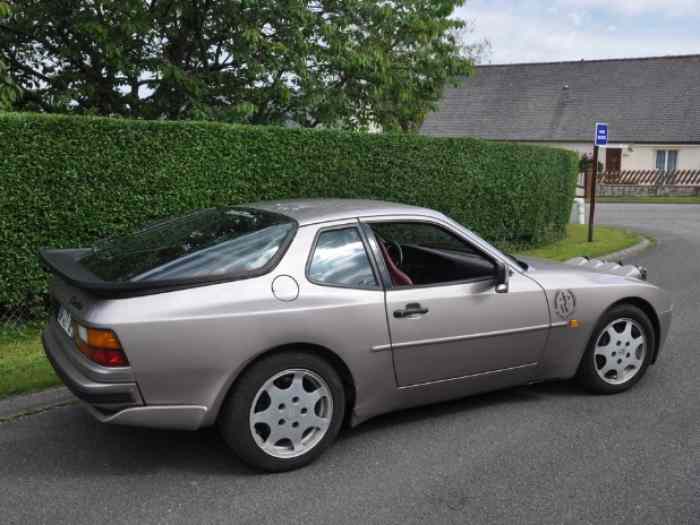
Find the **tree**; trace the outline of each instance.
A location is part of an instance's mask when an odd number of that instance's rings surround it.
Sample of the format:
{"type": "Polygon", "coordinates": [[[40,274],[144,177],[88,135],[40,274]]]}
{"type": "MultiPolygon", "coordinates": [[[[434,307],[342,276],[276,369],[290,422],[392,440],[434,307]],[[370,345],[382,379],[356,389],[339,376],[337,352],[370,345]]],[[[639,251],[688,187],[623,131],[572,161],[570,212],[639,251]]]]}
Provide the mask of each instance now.
{"type": "MultiPolygon", "coordinates": [[[[9,69],[0,55],[0,111],[6,111],[11,109],[13,103],[16,99],[18,95],[18,90],[12,79],[9,69]]],[[[8,4],[0,0],[0,19],[4,18],[10,15],[10,9],[8,4]]]]}
{"type": "Polygon", "coordinates": [[[466,58],[475,64],[482,64],[490,61],[492,50],[492,44],[490,40],[486,38],[476,41],[472,40],[472,36],[476,29],[475,20],[466,20],[461,27],[452,30],[451,32],[459,48],[459,52],[462,57],[466,58]]]}
{"type": "Polygon", "coordinates": [[[21,109],[111,115],[152,119],[204,119],[267,124],[277,124],[292,120],[305,127],[334,126],[361,128],[376,124],[388,129],[414,130],[437,101],[446,82],[471,72],[471,61],[453,32],[465,26],[463,22],[449,18],[460,0],[286,0],[61,0],[9,0],[15,12],[10,20],[0,25],[0,49],[23,92],[16,105],[21,109]]]}

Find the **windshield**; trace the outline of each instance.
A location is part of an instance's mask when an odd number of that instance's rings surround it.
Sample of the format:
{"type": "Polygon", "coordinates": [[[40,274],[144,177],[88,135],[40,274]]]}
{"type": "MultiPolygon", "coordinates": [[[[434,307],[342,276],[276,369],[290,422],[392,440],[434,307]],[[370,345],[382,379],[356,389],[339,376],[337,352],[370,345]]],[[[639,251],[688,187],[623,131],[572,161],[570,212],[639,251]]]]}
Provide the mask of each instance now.
{"type": "Polygon", "coordinates": [[[116,282],[144,282],[229,276],[234,277],[243,277],[265,269],[295,232],[295,222],[290,218],[274,213],[243,208],[201,210],[182,217],[159,222],[133,234],[104,241],[97,244],[88,255],[80,259],[80,264],[102,280],[116,282]]]}

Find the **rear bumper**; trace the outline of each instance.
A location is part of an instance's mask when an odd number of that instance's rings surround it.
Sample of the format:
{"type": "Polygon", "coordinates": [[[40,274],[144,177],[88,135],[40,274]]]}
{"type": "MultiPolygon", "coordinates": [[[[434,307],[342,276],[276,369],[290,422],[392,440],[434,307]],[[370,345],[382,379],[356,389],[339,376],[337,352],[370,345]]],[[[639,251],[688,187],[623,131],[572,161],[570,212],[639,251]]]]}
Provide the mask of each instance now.
{"type": "Polygon", "coordinates": [[[87,405],[88,411],[98,420],[104,423],[153,428],[187,430],[196,430],[202,427],[207,413],[207,408],[203,406],[175,405],[153,405],[128,408],[113,414],[104,414],[91,405],[87,405]]]}
{"type": "Polygon", "coordinates": [[[122,368],[112,370],[89,363],[77,350],[74,344],[62,331],[55,321],[51,320],[41,336],[45,353],[56,373],[70,391],[79,399],[84,402],[87,409],[97,420],[107,423],[149,427],[193,430],[202,427],[208,408],[201,406],[165,405],[146,406],[135,381],[124,381],[123,378],[132,378],[130,370],[122,368]]]}
{"type": "MultiPolygon", "coordinates": [[[[44,331],[42,335],[43,346],[47,357],[56,373],[70,391],[79,399],[106,413],[113,413],[119,410],[144,404],[137,386],[135,382],[110,382],[109,369],[100,372],[106,381],[96,381],[94,377],[97,366],[81,362],[86,360],[77,350],[74,344],[60,329],[53,319],[44,331]]],[[[124,370],[115,370],[115,377],[124,376],[124,370]]]]}

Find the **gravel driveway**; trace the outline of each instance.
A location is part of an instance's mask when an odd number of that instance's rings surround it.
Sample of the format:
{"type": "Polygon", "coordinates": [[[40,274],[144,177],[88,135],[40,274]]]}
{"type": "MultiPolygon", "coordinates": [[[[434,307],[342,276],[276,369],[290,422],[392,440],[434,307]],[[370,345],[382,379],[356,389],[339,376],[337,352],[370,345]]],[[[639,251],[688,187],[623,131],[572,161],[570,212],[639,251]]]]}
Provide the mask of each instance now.
{"type": "Polygon", "coordinates": [[[190,434],[99,425],[77,406],[64,407],[0,424],[0,524],[183,523],[277,524],[458,523],[587,523],[700,524],[700,230],[700,206],[601,205],[600,223],[628,226],[654,235],[659,245],[633,261],[649,266],[650,278],[674,293],[675,321],[661,360],[635,389],[616,397],[593,397],[566,383],[525,387],[378,418],[343,434],[337,444],[318,462],[305,470],[279,475],[258,475],[235,461],[213,429],[190,434]]]}

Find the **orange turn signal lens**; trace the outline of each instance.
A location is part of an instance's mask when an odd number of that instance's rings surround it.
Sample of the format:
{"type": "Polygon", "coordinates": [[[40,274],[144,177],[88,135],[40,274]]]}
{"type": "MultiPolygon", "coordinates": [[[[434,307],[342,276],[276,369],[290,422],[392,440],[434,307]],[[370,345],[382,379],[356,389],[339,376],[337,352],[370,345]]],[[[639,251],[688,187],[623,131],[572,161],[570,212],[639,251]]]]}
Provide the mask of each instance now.
{"type": "Polygon", "coordinates": [[[570,320],[569,323],[569,327],[572,328],[577,328],[581,325],[580,324],[578,320],[570,320]]]}
{"type": "Polygon", "coordinates": [[[116,335],[110,330],[103,330],[88,328],[87,331],[87,344],[93,348],[106,349],[113,349],[111,350],[121,349],[121,345],[116,335]]]}
{"type": "Polygon", "coordinates": [[[79,342],[86,344],[91,347],[101,349],[110,349],[114,350],[121,349],[121,345],[116,335],[111,330],[97,329],[83,326],[78,324],[77,331],[79,342]]]}

